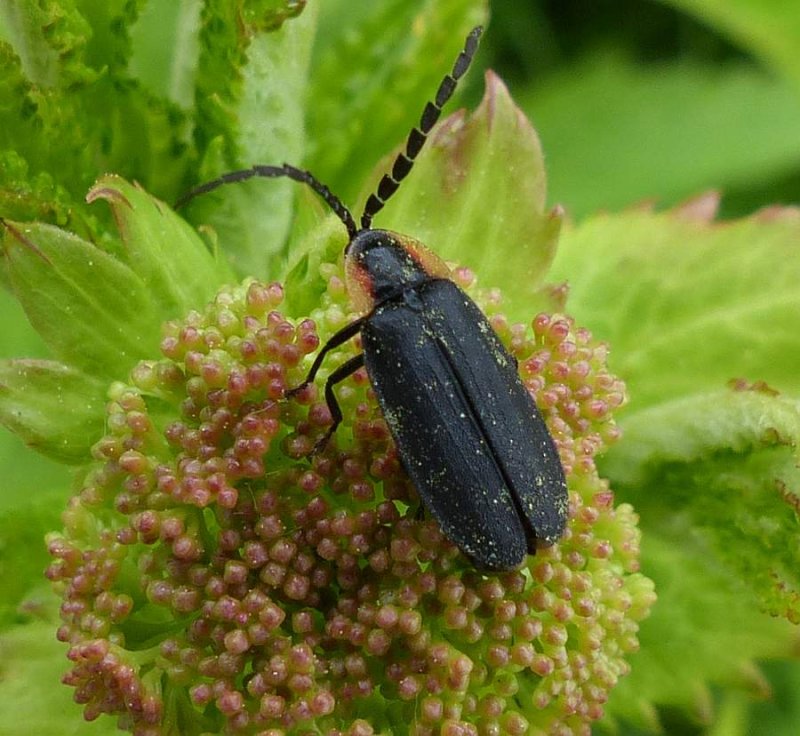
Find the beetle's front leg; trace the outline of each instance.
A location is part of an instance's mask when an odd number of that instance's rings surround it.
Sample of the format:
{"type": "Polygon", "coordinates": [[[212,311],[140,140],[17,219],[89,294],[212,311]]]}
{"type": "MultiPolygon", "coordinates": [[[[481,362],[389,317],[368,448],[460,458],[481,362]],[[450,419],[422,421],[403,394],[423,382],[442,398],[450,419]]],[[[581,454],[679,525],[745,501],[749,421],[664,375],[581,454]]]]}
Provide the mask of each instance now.
{"type": "MultiPolygon", "coordinates": [[[[319,351],[305,379],[302,383],[295,387],[286,391],[284,395],[288,398],[294,397],[307,386],[313,382],[323,362],[326,355],[332,350],[341,345],[356,335],[361,329],[366,318],[362,317],[347,325],[332,336],[319,351]]],[[[338,374],[338,370],[331,375],[338,374]]]]}
{"type": "Polygon", "coordinates": [[[360,354],[351,358],[331,373],[328,378],[325,385],[325,400],[333,420],[331,425],[313,447],[311,454],[315,454],[322,450],[341,422],[343,417],[338,401],[333,391],[333,387],[351,375],[364,365],[364,355],[360,354]]]}

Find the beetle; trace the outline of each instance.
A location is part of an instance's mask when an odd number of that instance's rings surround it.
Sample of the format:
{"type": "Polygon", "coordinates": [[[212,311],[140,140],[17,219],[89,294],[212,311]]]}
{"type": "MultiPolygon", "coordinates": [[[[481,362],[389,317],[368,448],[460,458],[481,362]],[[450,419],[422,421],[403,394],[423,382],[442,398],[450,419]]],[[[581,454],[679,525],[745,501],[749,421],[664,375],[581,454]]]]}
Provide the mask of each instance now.
{"type": "Polygon", "coordinates": [[[305,184],[322,197],[346,228],[349,237],[344,256],[348,291],[364,315],[334,334],[318,352],[304,382],[285,394],[290,398],[313,382],[328,353],[360,333],[363,351],[331,372],[325,384],[325,398],[333,421],[317,447],[326,443],[343,419],[333,388],[364,365],[403,466],[425,505],[447,536],[480,570],[495,572],[516,569],[539,545],[553,544],[563,534],[567,520],[568,498],[565,476],[557,448],[533,399],[519,377],[516,363],[476,304],[449,278],[448,266],[419,242],[405,235],[371,227],[372,220],[408,174],[436,120],[474,57],[483,28],[471,30],[450,74],[443,78],[434,99],[426,104],[418,126],[410,130],[405,147],[366,204],[358,227],[346,205],[310,173],[285,163],[281,166],[259,165],[225,174],[188,192],[178,204],[223,185],[256,177],[286,177],[305,184]]]}

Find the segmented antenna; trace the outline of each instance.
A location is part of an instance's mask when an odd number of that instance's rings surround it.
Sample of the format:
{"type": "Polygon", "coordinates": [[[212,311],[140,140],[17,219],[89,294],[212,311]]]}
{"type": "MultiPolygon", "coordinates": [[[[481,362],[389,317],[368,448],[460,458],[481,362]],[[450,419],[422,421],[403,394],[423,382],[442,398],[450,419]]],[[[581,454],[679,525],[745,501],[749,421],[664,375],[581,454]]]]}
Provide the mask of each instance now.
{"type": "Polygon", "coordinates": [[[248,169],[239,170],[226,173],[216,179],[205,183],[191,190],[182,196],[175,204],[175,209],[179,209],[197,196],[204,194],[227,184],[245,181],[257,177],[273,178],[286,177],[298,182],[305,183],[325,201],[334,213],[343,223],[347,230],[350,239],[354,238],[357,233],[357,226],[351,213],[338,197],[330,191],[328,187],[319,181],[309,172],[285,163],[281,166],[255,165],[248,169]]]}
{"type": "Polygon", "coordinates": [[[399,153],[394,162],[390,174],[384,175],[378,185],[376,192],[370,195],[361,218],[361,229],[369,229],[374,215],[382,209],[389,198],[394,194],[400,183],[409,173],[432,128],[439,118],[443,107],[452,95],[460,78],[467,72],[478,46],[480,37],[483,30],[482,26],[477,26],[470,32],[450,74],[445,76],[438,89],[434,100],[428,102],[421,116],[419,126],[412,129],[408,136],[404,152],[399,153]]]}

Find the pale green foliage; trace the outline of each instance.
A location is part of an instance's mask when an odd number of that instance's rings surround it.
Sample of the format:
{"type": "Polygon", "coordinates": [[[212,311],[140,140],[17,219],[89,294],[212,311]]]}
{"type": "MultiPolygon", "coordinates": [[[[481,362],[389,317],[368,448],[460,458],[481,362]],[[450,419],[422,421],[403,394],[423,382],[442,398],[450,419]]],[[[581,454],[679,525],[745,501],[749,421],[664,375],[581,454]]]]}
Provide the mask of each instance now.
{"type": "MultiPolygon", "coordinates": [[[[710,187],[745,193],[795,174],[800,157],[797,141],[800,13],[793,4],[740,0],[667,0],[715,27],[773,72],[733,63],[634,66],[632,58],[602,49],[535,86],[511,88],[541,132],[554,196],[546,196],[540,141],[497,82],[474,116],[453,118],[431,141],[410,178],[375,224],[415,234],[446,257],[476,268],[482,287],[502,286],[510,315],[527,318],[537,308],[562,308],[610,344],[610,365],[628,384],[631,404],[619,418],[625,434],[601,467],[619,497],[632,503],[641,517],[643,572],[655,580],[660,600],[640,634],[642,649],[608,706],[610,727],[658,729],[663,705],[703,724],[716,722],[719,736],[752,733],[755,722],[771,733],[794,734],[794,726],[752,707],[750,697],[775,690],[787,713],[796,707],[796,627],[763,612],[798,618],[798,447],[800,227],[796,211],[785,209],[714,224],[712,197],[664,214],[641,209],[589,216],[598,207],[620,208],[651,196],[668,203],[710,187]],[[556,200],[578,217],[554,244],[562,217],[548,214],[556,200]],[[764,659],[785,659],[789,664],[760,666],[764,659]],[[525,155],[524,177],[514,166],[525,155]]],[[[204,305],[220,285],[244,275],[287,279],[287,313],[299,317],[316,307],[325,287],[318,265],[335,258],[343,246],[341,229],[310,193],[290,182],[255,182],[226,189],[192,204],[183,215],[202,229],[206,244],[164,205],[121,179],[103,179],[87,204],[85,194],[105,172],[116,172],[169,203],[187,188],[228,169],[285,160],[308,167],[353,206],[383,170],[374,164],[400,145],[470,27],[487,16],[481,0],[347,2],[330,0],[303,8],[290,2],[17,0],[0,4],[0,215],[5,221],[2,275],[45,342],[19,328],[21,315],[3,304],[3,356],[36,355],[41,361],[5,361],[0,370],[0,417],[31,446],[64,462],[83,462],[103,427],[107,384],[157,352],[161,323],[204,305]]],[[[103,725],[61,721],[66,690],[54,686],[63,667],[61,648],[35,646],[53,622],[10,630],[10,625],[52,616],[52,603],[40,587],[44,556],[34,548],[65,501],[32,453],[24,454],[2,437],[4,503],[36,490],[38,505],[18,502],[0,524],[5,668],[0,697],[30,718],[0,733],[53,732],[53,711],[63,734],[103,732],[103,725]]],[[[480,87],[478,69],[466,83],[480,87]]]]}

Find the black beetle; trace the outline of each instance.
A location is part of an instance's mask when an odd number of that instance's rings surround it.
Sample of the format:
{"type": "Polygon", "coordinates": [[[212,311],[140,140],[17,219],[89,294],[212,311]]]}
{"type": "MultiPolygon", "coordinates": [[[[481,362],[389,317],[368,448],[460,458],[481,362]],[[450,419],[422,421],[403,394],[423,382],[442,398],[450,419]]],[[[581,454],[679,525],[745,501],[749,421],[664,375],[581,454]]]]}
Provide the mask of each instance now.
{"type": "Polygon", "coordinates": [[[355,302],[364,307],[365,315],[336,333],[319,351],[304,383],[287,393],[291,397],[313,381],[327,353],[360,333],[364,351],[335,369],[326,380],[325,397],[334,421],[319,444],[324,444],[343,419],[332,387],[364,365],[405,469],[427,508],[439,522],[445,535],[465,553],[480,570],[501,571],[517,568],[537,544],[552,544],[564,533],[569,500],[564,473],[556,447],[533,400],[519,378],[516,363],[476,304],[450,280],[446,265],[416,240],[390,231],[370,229],[372,219],[407,175],[442,109],[472,61],[482,30],[479,26],[470,33],[451,73],[442,80],[434,100],[426,105],[418,127],[411,130],[405,148],[368,200],[358,228],[345,205],[310,173],[291,166],[258,166],[224,175],[189,192],[178,204],[224,184],[256,177],[287,177],[308,185],[323,198],[347,228],[349,239],[345,254],[348,289],[355,302]]]}

